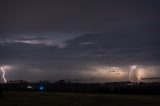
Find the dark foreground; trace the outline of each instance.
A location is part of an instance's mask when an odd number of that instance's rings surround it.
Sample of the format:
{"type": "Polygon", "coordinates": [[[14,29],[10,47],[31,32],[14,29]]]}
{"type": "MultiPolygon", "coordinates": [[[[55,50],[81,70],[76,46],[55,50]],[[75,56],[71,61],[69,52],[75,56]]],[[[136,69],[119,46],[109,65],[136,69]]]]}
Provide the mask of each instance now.
{"type": "Polygon", "coordinates": [[[0,98],[0,106],[160,106],[160,96],[146,95],[123,95],[117,94],[119,95],[105,94],[87,94],[69,93],[47,93],[29,92],[8,92],[10,93],[5,93],[5,97],[4,98],[0,98]]]}

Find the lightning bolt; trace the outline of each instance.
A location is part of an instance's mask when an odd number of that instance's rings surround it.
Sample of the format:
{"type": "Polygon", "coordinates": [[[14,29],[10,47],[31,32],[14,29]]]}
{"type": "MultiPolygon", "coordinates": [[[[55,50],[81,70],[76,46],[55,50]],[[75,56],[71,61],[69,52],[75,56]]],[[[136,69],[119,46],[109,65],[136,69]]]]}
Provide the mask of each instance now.
{"type": "Polygon", "coordinates": [[[136,68],[138,66],[134,65],[132,66],[131,67],[129,74],[129,80],[130,82],[134,82],[131,77],[132,75],[132,74],[136,68]]]}
{"type": "Polygon", "coordinates": [[[2,76],[2,77],[4,81],[5,84],[7,81],[5,77],[6,74],[4,68],[3,70],[3,66],[1,66],[2,76]]]}

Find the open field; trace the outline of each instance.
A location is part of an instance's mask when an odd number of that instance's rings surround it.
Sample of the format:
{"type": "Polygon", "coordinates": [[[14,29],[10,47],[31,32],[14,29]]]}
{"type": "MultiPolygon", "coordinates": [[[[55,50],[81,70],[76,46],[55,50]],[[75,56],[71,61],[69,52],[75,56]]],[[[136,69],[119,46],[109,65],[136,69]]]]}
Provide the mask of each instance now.
{"type": "Polygon", "coordinates": [[[88,94],[70,93],[47,93],[29,92],[8,92],[10,93],[5,93],[5,97],[0,99],[0,106],[160,106],[160,96],[144,95],[121,95],[103,94],[88,94]]]}

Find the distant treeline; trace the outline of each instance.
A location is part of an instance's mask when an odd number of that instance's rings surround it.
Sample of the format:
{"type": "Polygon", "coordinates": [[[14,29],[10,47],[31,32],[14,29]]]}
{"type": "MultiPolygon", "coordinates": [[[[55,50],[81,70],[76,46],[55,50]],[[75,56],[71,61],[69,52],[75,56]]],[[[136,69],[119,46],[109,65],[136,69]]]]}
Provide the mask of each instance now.
{"type": "Polygon", "coordinates": [[[68,92],[85,93],[97,93],[120,94],[158,94],[159,96],[160,92],[160,83],[139,83],[123,82],[119,82],[101,83],[89,83],[67,82],[63,80],[61,80],[54,83],[52,83],[44,81],[44,82],[42,81],[38,83],[34,83],[23,81],[15,83],[4,83],[0,85],[0,89],[2,93],[2,91],[8,92],[7,91],[26,91],[50,92],[68,92]]]}

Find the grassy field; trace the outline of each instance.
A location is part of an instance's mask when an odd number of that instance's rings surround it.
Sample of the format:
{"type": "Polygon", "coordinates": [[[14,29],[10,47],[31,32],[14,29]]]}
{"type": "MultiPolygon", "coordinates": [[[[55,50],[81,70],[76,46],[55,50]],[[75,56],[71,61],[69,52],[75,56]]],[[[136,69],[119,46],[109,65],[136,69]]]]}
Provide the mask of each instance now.
{"type": "Polygon", "coordinates": [[[45,93],[27,92],[8,92],[10,93],[5,93],[5,97],[0,99],[0,106],[160,106],[160,96],[142,95],[120,95],[102,94],[87,94],[69,93],[45,93]]]}

